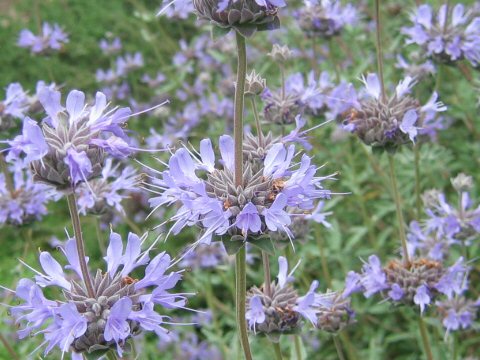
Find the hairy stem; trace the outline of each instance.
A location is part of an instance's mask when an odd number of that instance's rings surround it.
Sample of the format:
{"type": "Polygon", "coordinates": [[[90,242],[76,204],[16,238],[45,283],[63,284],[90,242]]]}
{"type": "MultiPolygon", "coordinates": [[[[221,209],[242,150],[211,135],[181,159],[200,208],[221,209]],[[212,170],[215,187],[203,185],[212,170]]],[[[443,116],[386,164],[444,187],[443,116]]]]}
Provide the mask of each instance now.
{"type": "Polygon", "coordinates": [[[274,343],[276,342],[271,341],[272,346],[274,350],[275,355],[275,359],[277,360],[281,360],[283,359],[280,346],[279,343],[274,343]]]}
{"type": "Polygon", "coordinates": [[[267,296],[271,298],[271,278],[269,260],[269,255],[264,251],[262,251],[262,259],[264,271],[264,291],[267,296]]]}
{"type": "Polygon", "coordinates": [[[246,51],[246,42],[244,37],[236,31],[237,54],[238,58],[237,69],[237,74],[234,104],[234,148],[235,170],[235,185],[240,187],[243,183],[243,125],[244,97],[245,81],[247,68],[246,51]]]}
{"type": "Polygon", "coordinates": [[[252,358],[251,352],[248,340],[248,336],[246,320],[246,248],[244,245],[236,255],[235,263],[236,285],[236,311],[239,336],[246,360],[251,360],[252,358]]]}
{"type": "Polygon", "coordinates": [[[375,0],[375,12],[376,34],[376,49],[377,61],[378,73],[380,81],[382,101],[386,103],[386,97],[384,81],[383,68],[383,59],[381,39],[381,33],[380,10],[380,0],[375,0]]]}
{"type": "Polygon", "coordinates": [[[96,233],[97,239],[99,246],[100,249],[102,253],[105,253],[106,248],[103,240],[103,236],[101,228],[100,217],[101,216],[94,216],[94,220],[96,233]]]}
{"type": "Polygon", "coordinates": [[[74,231],[75,240],[77,249],[81,271],[88,295],[93,298],[95,297],[95,293],[93,287],[92,282],[85,257],[85,248],[78,209],[76,199],[75,192],[73,188],[72,191],[67,197],[68,204],[73,227],[74,231]]]}
{"type": "Polygon", "coordinates": [[[337,353],[339,360],[345,360],[345,357],[342,350],[340,342],[338,339],[338,337],[334,335],[333,338],[334,343],[337,353]]]}
{"type": "Polygon", "coordinates": [[[423,346],[425,351],[425,354],[428,360],[432,360],[434,359],[430,344],[426,327],[425,323],[422,316],[419,316],[419,326],[422,339],[423,346]]]}
{"type": "Polygon", "coordinates": [[[420,144],[415,144],[414,146],[415,170],[415,184],[416,206],[416,217],[419,218],[421,213],[421,200],[420,167],[420,144]]]}
{"type": "Polygon", "coordinates": [[[302,348],[301,344],[302,340],[300,336],[301,335],[294,335],[294,342],[296,358],[298,360],[302,360],[302,348]]]}
{"type": "Polygon", "coordinates": [[[394,160],[393,155],[388,155],[389,167],[391,181],[392,191],[394,198],[399,229],[399,234],[401,242],[403,254],[404,261],[409,262],[409,256],[408,254],[406,237],[403,214],[401,206],[401,201],[396,180],[394,165],[394,160]]]}
{"type": "Polygon", "coordinates": [[[111,350],[106,353],[106,358],[109,360],[118,360],[118,358],[116,352],[113,350],[111,350]]]}
{"type": "Polygon", "coordinates": [[[259,143],[262,148],[264,144],[263,137],[263,133],[261,127],[260,120],[256,104],[255,97],[253,96],[249,99],[251,99],[251,103],[254,115],[256,126],[257,134],[259,138],[259,143]]]}

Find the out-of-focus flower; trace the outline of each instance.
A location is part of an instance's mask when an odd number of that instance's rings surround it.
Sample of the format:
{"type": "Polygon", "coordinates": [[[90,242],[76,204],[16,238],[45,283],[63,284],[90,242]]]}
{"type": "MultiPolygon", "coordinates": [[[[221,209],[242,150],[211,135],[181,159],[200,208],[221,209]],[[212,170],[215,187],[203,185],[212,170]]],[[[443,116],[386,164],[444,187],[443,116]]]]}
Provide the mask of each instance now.
{"type": "Polygon", "coordinates": [[[0,224],[7,223],[7,224],[20,225],[36,220],[47,214],[46,204],[50,201],[56,198],[55,190],[47,185],[35,183],[32,178],[32,174],[30,170],[18,166],[10,167],[13,183],[13,189],[9,189],[5,176],[5,174],[0,174],[0,224]]]}
{"type": "Polygon", "coordinates": [[[116,37],[110,42],[106,39],[101,39],[99,43],[99,47],[105,56],[106,55],[112,55],[118,53],[122,48],[122,44],[120,38],[116,37]]]}
{"type": "Polygon", "coordinates": [[[463,296],[450,298],[444,301],[437,301],[435,304],[443,325],[446,329],[448,333],[452,331],[456,331],[462,329],[466,329],[470,328],[477,317],[478,307],[480,307],[480,298],[476,301],[470,300],[463,296]]]}
{"type": "Polygon", "coordinates": [[[454,62],[466,58],[473,66],[477,66],[480,61],[480,19],[477,15],[465,8],[464,4],[457,4],[453,7],[445,5],[441,5],[436,15],[431,5],[424,4],[419,6],[413,14],[411,18],[414,26],[402,28],[402,33],[408,36],[406,43],[409,44],[414,43],[421,46],[426,55],[442,62],[454,62]]]}
{"type": "Polygon", "coordinates": [[[16,119],[23,119],[28,108],[30,102],[28,96],[19,83],[12,83],[7,86],[6,91],[6,95],[4,100],[0,101],[0,131],[5,131],[12,127],[14,123],[13,120],[16,119]]]}
{"type": "Polygon", "coordinates": [[[418,100],[409,95],[411,89],[415,84],[415,80],[408,76],[397,84],[394,95],[382,97],[380,80],[376,74],[369,74],[362,79],[365,86],[365,98],[359,99],[356,105],[348,113],[343,123],[345,129],[356,134],[365,144],[390,150],[394,150],[399,146],[410,141],[414,142],[422,126],[425,116],[444,111],[448,108],[441,102],[437,101],[439,97],[435,91],[425,105],[421,106],[418,100]]]}
{"type": "Polygon", "coordinates": [[[41,53],[53,50],[60,50],[66,42],[68,44],[68,36],[58,24],[51,24],[44,22],[42,28],[42,33],[39,35],[34,35],[29,29],[25,29],[20,32],[19,38],[17,44],[18,46],[26,48],[30,48],[32,53],[41,53]]]}
{"type": "Polygon", "coordinates": [[[106,160],[100,177],[94,178],[86,182],[80,183],[76,189],[79,211],[84,214],[89,213],[97,215],[102,215],[109,211],[115,210],[120,213],[124,213],[122,202],[131,192],[138,191],[138,187],[140,183],[140,177],[137,172],[133,167],[127,166],[120,170],[120,162],[114,166],[113,160],[110,158],[106,160]]]}
{"type": "Polygon", "coordinates": [[[123,56],[117,57],[116,62],[116,72],[118,76],[126,76],[130,72],[136,69],[140,68],[144,66],[144,62],[142,54],[139,52],[132,54],[128,53],[123,56]]]}
{"type": "Polygon", "coordinates": [[[348,296],[352,293],[362,291],[366,298],[381,292],[384,298],[396,304],[403,304],[411,306],[419,306],[422,314],[425,308],[442,294],[449,298],[462,294],[466,287],[466,279],[468,272],[468,268],[465,264],[463,258],[459,258],[456,263],[448,267],[441,262],[424,258],[414,258],[407,262],[402,260],[392,260],[383,268],[377,255],[371,255],[368,260],[363,266],[361,274],[349,273],[347,280],[348,285],[342,296],[348,296]]]}
{"type": "Polygon", "coordinates": [[[166,16],[170,18],[177,19],[187,19],[190,15],[194,13],[194,8],[192,0],[176,0],[172,2],[171,0],[163,0],[161,9],[162,7],[161,13],[166,16]]]}
{"type": "Polygon", "coordinates": [[[342,5],[340,1],[336,0],[305,0],[304,5],[298,12],[299,25],[306,34],[311,37],[319,37],[328,38],[340,34],[343,29],[347,26],[353,26],[358,20],[358,16],[357,11],[354,6],[350,4],[342,5]]]}
{"type": "Polygon", "coordinates": [[[403,70],[406,75],[410,76],[418,81],[426,77],[426,76],[435,74],[436,70],[435,66],[431,60],[427,60],[422,63],[419,58],[419,54],[410,54],[409,58],[413,61],[409,62],[401,55],[398,53],[396,67],[403,70]]]}
{"type": "Polygon", "coordinates": [[[201,244],[197,247],[193,249],[187,247],[186,252],[182,257],[182,261],[179,263],[181,267],[185,268],[198,269],[216,268],[218,265],[223,264],[227,261],[228,255],[222,242],[213,242],[210,244],[201,244]]]}
{"type": "Polygon", "coordinates": [[[97,91],[95,104],[91,105],[85,104],[85,93],[75,90],[71,91],[67,96],[65,109],[60,103],[61,94],[57,91],[46,88],[39,96],[41,102],[48,116],[43,122],[41,127],[33,120],[28,117],[24,119],[22,134],[9,141],[10,148],[7,158],[19,158],[21,154],[25,154],[24,162],[32,165],[34,176],[34,180],[46,183],[61,189],[65,189],[82,181],[86,181],[99,175],[102,170],[105,151],[119,158],[129,155],[132,151],[123,127],[131,115],[130,108],[114,109],[107,111],[107,104],[106,95],[97,91]]]}
{"type": "Polygon", "coordinates": [[[95,354],[110,349],[115,349],[121,357],[127,341],[143,331],[151,331],[162,337],[168,332],[164,327],[164,317],[154,310],[154,306],[170,309],[184,308],[186,303],[186,295],[169,292],[181,279],[181,272],[166,272],[172,265],[170,256],[164,252],[149,260],[149,250],[141,252],[142,239],[130,232],[125,249],[120,234],[111,233],[106,257],[107,271],[98,270],[93,280],[94,297],[89,296],[85,289],[74,239],[69,240],[62,250],[68,262],[64,267],[47,252],[40,252],[40,262],[43,272],[35,270],[35,281],[25,278],[20,280],[14,293],[22,303],[11,307],[11,313],[23,327],[19,332],[20,339],[32,334],[44,336],[45,340],[41,345],[46,345],[45,356],[55,347],[59,348],[62,354],[66,352],[95,354]],[[43,289],[49,287],[56,287],[62,290],[63,298],[52,300],[46,298],[43,289]],[[144,267],[144,276],[140,279],[134,279],[129,276],[131,272],[140,267],[144,267]]]}

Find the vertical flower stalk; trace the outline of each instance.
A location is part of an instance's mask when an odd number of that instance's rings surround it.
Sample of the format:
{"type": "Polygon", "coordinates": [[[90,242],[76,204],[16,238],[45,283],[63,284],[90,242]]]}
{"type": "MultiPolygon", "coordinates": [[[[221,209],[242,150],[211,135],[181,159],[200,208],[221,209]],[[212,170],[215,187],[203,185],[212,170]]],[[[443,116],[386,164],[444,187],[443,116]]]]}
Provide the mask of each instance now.
{"type": "Polygon", "coordinates": [[[432,360],[434,359],[430,344],[426,327],[422,316],[419,316],[419,326],[425,353],[427,360],[432,360]]]}
{"type": "Polygon", "coordinates": [[[407,246],[405,227],[399,192],[396,180],[394,165],[394,160],[393,155],[389,154],[388,153],[389,169],[391,181],[392,191],[396,208],[397,219],[399,228],[399,234],[401,242],[404,262],[409,263],[409,258],[407,246]]]}
{"type": "Polygon", "coordinates": [[[383,68],[383,57],[381,39],[381,33],[380,10],[380,0],[375,0],[375,14],[376,34],[377,64],[379,77],[380,79],[381,93],[382,101],[384,102],[386,101],[386,97],[384,81],[383,68]]]}
{"type": "Polygon", "coordinates": [[[14,194],[15,190],[14,184],[13,183],[12,176],[9,171],[8,166],[3,155],[3,153],[0,153],[0,172],[3,173],[5,180],[5,185],[10,194],[14,194]]]}
{"type": "Polygon", "coordinates": [[[271,279],[269,262],[269,258],[268,254],[264,251],[262,251],[262,259],[264,270],[264,290],[265,294],[269,297],[271,297],[271,279]]]}
{"type": "MultiPolygon", "coordinates": [[[[234,108],[234,174],[235,184],[237,187],[243,185],[243,121],[245,81],[247,67],[246,50],[246,40],[239,32],[235,32],[236,36],[237,52],[238,61],[237,64],[237,75],[235,91],[234,108]]],[[[236,288],[236,311],[239,334],[242,347],[247,360],[252,359],[248,338],[246,319],[246,250],[244,245],[236,255],[235,264],[236,288]]]]}
{"type": "Polygon", "coordinates": [[[68,204],[73,227],[76,246],[78,254],[80,267],[83,278],[88,295],[92,298],[95,298],[95,294],[92,282],[85,257],[85,249],[82,231],[81,228],[79,213],[76,199],[75,192],[72,188],[72,191],[67,197],[68,204]]]}
{"type": "Polygon", "coordinates": [[[275,359],[278,360],[283,360],[283,359],[280,346],[279,343],[271,342],[272,345],[274,350],[275,355],[275,359]]]}

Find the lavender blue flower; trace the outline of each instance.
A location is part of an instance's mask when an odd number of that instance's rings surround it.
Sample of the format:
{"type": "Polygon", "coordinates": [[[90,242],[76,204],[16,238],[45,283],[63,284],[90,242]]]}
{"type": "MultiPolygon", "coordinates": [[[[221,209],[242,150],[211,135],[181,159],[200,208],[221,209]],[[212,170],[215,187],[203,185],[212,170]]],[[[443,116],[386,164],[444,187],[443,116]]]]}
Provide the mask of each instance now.
{"type": "Polygon", "coordinates": [[[0,131],[5,131],[12,127],[15,119],[23,119],[28,108],[30,102],[27,94],[19,83],[12,83],[7,86],[6,91],[6,95],[4,100],[0,101],[0,131]]]}
{"type": "Polygon", "coordinates": [[[456,331],[463,329],[467,329],[471,327],[477,317],[478,309],[480,306],[480,298],[475,301],[469,299],[464,296],[460,296],[442,301],[438,301],[435,303],[437,311],[448,334],[449,332],[456,331]]]}
{"type": "Polygon", "coordinates": [[[39,35],[34,35],[29,29],[25,29],[20,32],[17,45],[24,48],[30,48],[31,52],[35,54],[42,53],[53,50],[57,51],[61,49],[65,43],[68,43],[68,36],[58,24],[51,24],[44,22],[42,28],[42,33],[39,35]]]}
{"type": "Polygon", "coordinates": [[[442,294],[450,299],[457,295],[461,295],[466,289],[467,277],[469,269],[461,256],[456,263],[448,267],[441,262],[423,258],[415,258],[407,262],[400,260],[392,260],[383,268],[377,255],[371,255],[364,264],[361,273],[350,272],[347,277],[345,289],[343,293],[344,298],[355,292],[363,292],[366,298],[380,292],[385,299],[396,304],[404,304],[410,306],[419,306],[422,314],[426,307],[434,303],[442,294]]]}
{"type": "Polygon", "coordinates": [[[191,268],[192,270],[201,269],[215,268],[222,264],[226,263],[228,259],[228,255],[222,242],[213,242],[208,245],[206,244],[201,244],[194,249],[187,247],[181,261],[179,265],[184,268],[191,268]]]}
{"type": "Polygon", "coordinates": [[[5,178],[5,174],[0,174],[0,224],[6,224],[20,225],[41,219],[47,212],[47,206],[48,202],[58,198],[54,189],[46,185],[33,182],[33,176],[30,170],[15,165],[10,168],[13,181],[13,189],[9,189],[5,178]]]}
{"type": "Polygon", "coordinates": [[[194,13],[194,8],[192,0],[176,0],[172,2],[171,0],[163,0],[161,8],[165,10],[162,12],[166,17],[174,19],[183,19],[181,20],[187,19],[190,15],[194,13]]]}
{"type": "Polygon", "coordinates": [[[99,43],[99,47],[104,55],[108,55],[107,56],[116,54],[117,53],[122,50],[122,45],[121,41],[119,37],[115,37],[110,43],[107,39],[101,39],[99,43]]]}
{"type": "Polygon", "coordinates": [[[21,158],[21,153],[25,154],[24,162],[32,165],[35,180],[55,186],[60,189],[67,188],[82,181],[86,181],[100,174],[102,169],[105,151],[119,158],[127,156],[133,151],[125,132],[123,126],[131,115],[130,108],[124,108],[107,110],[107,104],[106,95],[97,91],[95,104],[91,105],[85,104],[85,93],[75,90],[71,91],[67,96],[65,109],[60,103],[61,93],[47,88],[38,96],[48,116],[43,122],[41,127],[33,120],[28,117],[24,119],[23,133],[7,143],[10,147],[7,159],[21,158]]]}
{"type": "Polygon", "coordinates": [[[351,4],[342,5],[340,1],[334,0],[305,0],[304,5],[298,12],[299,25],[306,34],[311,37],[320,37],[329,38],[333,36],[339,35],[346,26],[354,26],[359,19],[356,8],[351,4]]]}
{"type": "Polygon", "coordinates": [[[421,107],[419,101],[408,95],[415,84],[415,79],[408,76],[397,85],[393,95],[384,99],[381,93],[381,87],[380,80],[376,74],[369,74],[362,78],[365,88],[365,97],[358,100],[347,116],[343,124],[345,129],[356,134],[365,144],[392,150],[401,145],[410,141],[414,142],[422,125],[426,114],[441,112],[447,109],[442,102],[437,101],[439,96],[434,92],[428,102],[421,107]]]}
{"type": "Polygon", "coordinates": [[[244,144],[244,167],[243,186],[235,187],[233,176],[233,140],[230,136],[222,135],[219,140],[220,158],[221,167],[217,165],[211,141],[207,138],[200,142],[200,151],[195,154],[186,148],[179,148],[168,161],[168,170],[160,172],[161,178],[152,180],[152,191],[157,195],[149,201],[154,210],[166,205],[180,202],[181,206],[171,220],[175,223],[170,231],[176,235],[184,226],[200,225],[205,231],[198,242],[210,243],[213,235],[237,236],[241,240],[253,240],[257,237],[270,232],[281,231],[292,237],[289,227],[291,220],[286,210],[290,208],[298,209],[298,213],[313,209],[316,199],[329,199],[333,193],[323,187],[323,180],[334,179],[334,174],[323,177],[316,175],[317,169],[311,162],[311,158],[307,154],[302,155],[299,166],[292,166],[295,153],[295,145],[287,146],[275,141],[270,134],[260,140],[251,134],[247,134],[244,144]]]}
{"type": "Polygon", "coordinates": [[[110,349],[116,349],[117,353],[122,356],[128,340],[143,331],[151,331],[162,337],[166,333],[164,317],[154,310],[154,305],[169,309],[185,308],[187,294],[170,292],[182,278],[181,271],[166,273],[173,266],[170,256],[164,252],[159,254],[150,260],[149,253],[152,246],[145,251],[140,250],[143,240],[130,232],[125,249],[120,234],[112,232],[105,259],[107,271],[97,270],[93,283],[95,298],[88,297],[84,286],[74,239],[69,240],[62,250],[69,264],[64,267],[47,252],[40,252],[40,262],[43,272],[36,270],[24,264],[36,273],[34,281],[27,279],[20,280],[14,293],[21,303],[11,307],[11,313],[23,328],[18,332],[21,339],[31,334],[44,336],[45,356],[56,346],[62,353],[71,352],[77,355],[83,353],[93,354],[110,349]],[[63,297],[55,300],[46,299],[43,288],[56,287],[62,290],[63,297]],[[140,279],[134,279],[129,276],[131,272],[140,267],[144,267],[144,276],[140,279]]]}
{"type": "Polygon", "coordinates": [[[441,5],[436,15],[431,5],[424,4],[419,6],[411,17],[414,26],[402,28],[402,33],[408,37],[405,43],[410,44],[414,43],[420,46],[426,55],[443,62],[454,62],[465,58],[474,66],[478,65],[480,61],[480,18],[470,11],[462,4],[457,4],[451,8],[447,8],[447,5],[441,5]]]}

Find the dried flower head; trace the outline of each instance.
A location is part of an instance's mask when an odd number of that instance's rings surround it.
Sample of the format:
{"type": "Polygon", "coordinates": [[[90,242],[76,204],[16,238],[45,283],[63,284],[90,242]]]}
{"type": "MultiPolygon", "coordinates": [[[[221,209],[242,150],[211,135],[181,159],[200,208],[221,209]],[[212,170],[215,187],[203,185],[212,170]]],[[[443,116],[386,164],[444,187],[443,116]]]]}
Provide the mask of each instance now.
{"type": "Polygon", "coordinates": [[[263,94],[262,93],[266,87],[266,79],[261,77],[259,74],[257,74],[255,70],[253,70],[248,74],[247,75],[245,81],[245,95],[248,96],[257,96],[261,94],[263,94]]]}
{"type": "Polygon", "coordinates": [[[289,60],[292,58],[293,54],[292,50],[290,50],[288,46],[284,45],[274,44],[271,51],[271,52],[267,54],[276,62],[280,64],[284,64],[289,60]]]}

